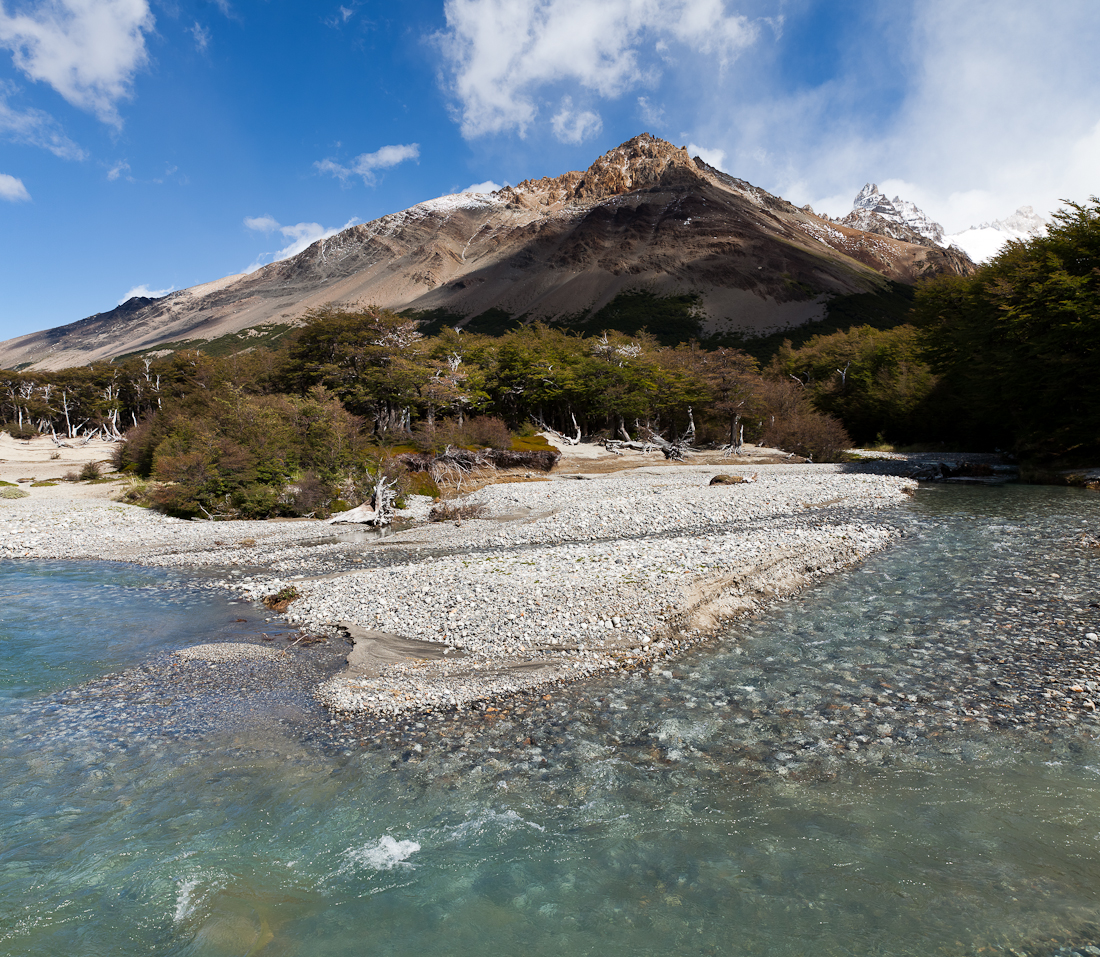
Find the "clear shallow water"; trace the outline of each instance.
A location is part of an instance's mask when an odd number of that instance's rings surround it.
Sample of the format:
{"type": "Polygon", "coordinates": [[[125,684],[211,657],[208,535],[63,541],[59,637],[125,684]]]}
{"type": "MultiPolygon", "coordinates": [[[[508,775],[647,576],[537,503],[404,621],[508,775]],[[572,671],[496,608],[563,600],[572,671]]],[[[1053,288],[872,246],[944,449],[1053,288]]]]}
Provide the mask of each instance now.
{"type": "MultiPolygon", "coordinates": [[[[172,740],[75,701],[61,709],[51,692],[64,680],[19,678],[19,696],[0,700],[0,954],[177,954],[951,954],[1039,946],[1053,938],[1091,945],[1100,916],[1100,759],[1088,726],[1023,733],[962,721],[968,678],[983,662],[966,651],[988,629],[1020,628],[1046,611],[1036,604],[1014,619],[996,608],[1018,608],[1023,573],[1071,610],[1096,600],[1095,557],[1074,539],[1100,525],[1100,498],[1057,489],[934,489],[922,492],[903,518],[908,534],[896,547],[755,622],[737,625],[727,640],[642,679],[602,683],[474,725],[440,721],[394,729],[397,745],[367,738],[365,728],[337,727],[337,741],[367,740],[366,749],[324,747],[262,720],[207,730],[203,739],[172,740]],[[914,701],[884,695],[882,683],[913,692],[914,701]]],[[[177,608],[204,633],[240,609],[184,589],[146,590],[162,573],[118,569],[131,617],[116,615],[110,665],[97,658],[70,664],[77,681],[185,639],[185,630],[142,631],[149,620],[168,621],[177,608]]],[[[86,566],[66,579],[90,622],[112,567],[86,566]]]]}

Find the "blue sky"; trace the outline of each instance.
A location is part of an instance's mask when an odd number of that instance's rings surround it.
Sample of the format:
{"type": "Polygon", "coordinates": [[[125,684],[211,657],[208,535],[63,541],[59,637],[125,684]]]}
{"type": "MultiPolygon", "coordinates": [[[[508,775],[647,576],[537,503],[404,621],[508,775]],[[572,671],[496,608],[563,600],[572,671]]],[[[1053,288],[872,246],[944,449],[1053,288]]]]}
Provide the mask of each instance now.
{"type": "Polygon", "coordinates": [[[597,155],[644,130],[690,147],[721,168],[796,202],[841,215],[867,180],[917,203],[952,231],[1009,213],[1024,203],[1048,213],[1062,197],[1080,200],[1100,191],[1100,22],[1096,2],[779,0],[407,0],[402,2],[223,0],[0,0],[0,339],[60,324],[111,308],[132,292],[160,293],[243,271],[303,247],[319,235],[476,184],[502,184],[586,167],[597,155]]]}

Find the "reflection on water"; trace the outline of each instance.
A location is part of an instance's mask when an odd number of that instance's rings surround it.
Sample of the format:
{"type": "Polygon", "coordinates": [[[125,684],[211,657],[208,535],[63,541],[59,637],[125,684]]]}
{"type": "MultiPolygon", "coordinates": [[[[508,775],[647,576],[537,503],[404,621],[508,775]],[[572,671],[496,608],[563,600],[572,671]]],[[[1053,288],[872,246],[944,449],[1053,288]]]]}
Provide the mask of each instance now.
{"type": "MultiPolygon", "coordinates": [[[[1055,952],[1053,938],[1091,947],[1100,915],[1100,761],[1087,726],[1027,732],[929,717],[952,713],[938,695],[978,666],[957,653],[1014,587],[1015,573],[1051,576],[1068,604],[1092,599],[1094,557],[1073,543],[1080,529],[1096,530],[1100,499],[1057,489],[998,488],[923,491],[902,519],[908,534],[895,548],[760,620],[735,627],[727,640],[642,679],[595,682],[563,700],[537,700],[477,726],[436,719],[395,729],[400,749],[338,729],[347,750],[323,749],[262,721],[177,741],[118,727],[100,707],[82,735],[45,733],[54,697],[9,702],[0,732],[0,952],[16,954],[655,954],[961,954],[1005,950],[1055,952]],[[905,681],[915,697],[869,705],[866,693],[891,677],[905,681]],[[879,728],[877,708],[893,708],[889,735],[879,728]]],[[[140,591],[130,599],[157,615],[193,594],[140,591]]],[[[93,606],[101,582],[92,577],[84,599],[93,606]]],[[[137,657],[157,644],[144,638],[131,646],[137,657]]]]}

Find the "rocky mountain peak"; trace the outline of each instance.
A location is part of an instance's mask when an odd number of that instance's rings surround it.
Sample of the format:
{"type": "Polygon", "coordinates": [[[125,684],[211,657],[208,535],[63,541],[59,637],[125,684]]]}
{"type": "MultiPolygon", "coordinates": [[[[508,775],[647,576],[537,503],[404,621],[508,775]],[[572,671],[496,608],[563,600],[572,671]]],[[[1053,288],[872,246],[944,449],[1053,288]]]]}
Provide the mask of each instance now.
{"type": "Polygon", "coordinates": [[[574,171],[557,177],[523,181],[518,186],[508,188],[501,193],[507,200],[522,206],[551,205],[557,202],[572,202],[588,204],[662,183],[669,184],[679,179],[696,180],[702,178],[687,150],[646,132],[608,151],[597,159],[584,172],[574,171]]]}
{"type": "Polygon", "coordinates": [[[891,200],[873,183],[867,183],[854,198],[852,212],[839,222],[852,227],[920,245],[946,246],[942,226],[931,219],[916,205],[897,196],[891,200]]]}
{"type": "Polygon", "coordinates": [[[868,183],[859,191],[853,202],[853,212],[860,210],[867,210],[890,221],[900,223],[905,221],[892,202],[879,189],[876,183],[868,183]]]}

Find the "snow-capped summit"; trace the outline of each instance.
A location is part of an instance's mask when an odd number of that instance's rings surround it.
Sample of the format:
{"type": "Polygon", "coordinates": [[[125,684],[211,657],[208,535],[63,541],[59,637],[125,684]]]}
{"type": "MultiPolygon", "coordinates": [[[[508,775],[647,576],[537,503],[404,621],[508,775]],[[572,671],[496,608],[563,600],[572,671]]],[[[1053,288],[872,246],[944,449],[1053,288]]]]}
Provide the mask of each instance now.
{"type": "Polygon", "coordinates": [[[1001,219],[981,224],[945,237],[944,244],[956,245],[967,253],[974,262],[990,261],[1009,240],[1026,240],[1047,234],[1048,223],[1030,206],[1021,206],[1012,214],[1001,219]]]}
{"type": "Polygon", "coordinates": [[[944,240],[943,226],[934,221],[916,205],[896,196],[891,202],[906,223],[919,234],[941,246],[949,245],[944,240]]]}
{"type": "Polygon", "coordinates": [[[1047,222],[1029,206],[1020,207],[1012,215],[947,236],[942,227],[914,204],[899,197],[888,199],[874,183],[867,183],[854,198],[852,211],[840,221],[843,225],[921,245],[946,247],[955,246],[963,251],[976,263],[988,261],[1010,240],[1023,240],[1047,234],[1047,222]]]}
{"type": "Polygon", "coordinates": [[[891,200],[873,183],[868,183],[856,196],[853,202],[853,210],[841,222],[846,225],[922,245],[945,245],[942,226],[932,220],[917,206],[896,196],[891,200]]]}

